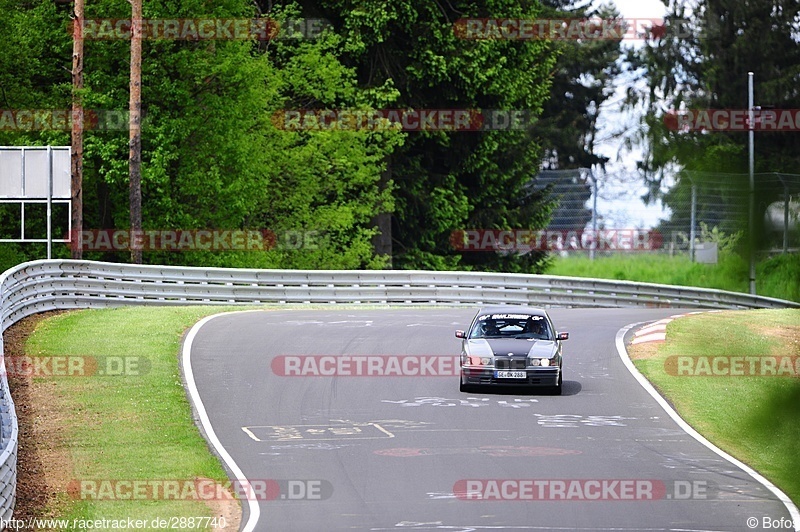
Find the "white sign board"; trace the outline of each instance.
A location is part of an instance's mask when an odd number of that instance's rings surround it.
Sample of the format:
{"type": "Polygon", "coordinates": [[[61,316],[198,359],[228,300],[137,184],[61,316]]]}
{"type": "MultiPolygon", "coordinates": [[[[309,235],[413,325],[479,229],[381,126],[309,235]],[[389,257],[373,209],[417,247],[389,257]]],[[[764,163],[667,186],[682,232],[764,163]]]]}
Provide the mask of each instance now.
{"type": "MultiPolygon", "coordinates": [[[[50,181],[50,160],[47,147],[0,147],[0,199],[44,199],[48,197],[48,189],[50,181]]],[[[59,199],[69,199],[71,195],[71,148],[67,146],[52,147],[52,198],[59,199]]]]}
{"type": "Polygon", "coordinates": [[[699,263],[717,264],[718,260],[718,246],[716,242],[705,242],[696,244],[695,249],[695,261],[699,263]]]}

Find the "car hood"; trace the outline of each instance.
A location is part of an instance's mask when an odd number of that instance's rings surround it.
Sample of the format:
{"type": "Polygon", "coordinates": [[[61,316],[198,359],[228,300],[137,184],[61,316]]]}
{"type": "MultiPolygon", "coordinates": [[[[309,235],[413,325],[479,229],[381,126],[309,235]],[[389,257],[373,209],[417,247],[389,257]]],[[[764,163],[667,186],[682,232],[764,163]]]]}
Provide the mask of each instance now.
{"type": "Polygon", "coordinates": [[[506,356],[539,358],[552,358],[555,354],[557,349],[556,342],[549,340],[517,339],[505,338],[491,338],[489,339],[476,339],[468,340],[466,344],[465,349],[468,355],[485,357],[492,356],[506,356]]]}

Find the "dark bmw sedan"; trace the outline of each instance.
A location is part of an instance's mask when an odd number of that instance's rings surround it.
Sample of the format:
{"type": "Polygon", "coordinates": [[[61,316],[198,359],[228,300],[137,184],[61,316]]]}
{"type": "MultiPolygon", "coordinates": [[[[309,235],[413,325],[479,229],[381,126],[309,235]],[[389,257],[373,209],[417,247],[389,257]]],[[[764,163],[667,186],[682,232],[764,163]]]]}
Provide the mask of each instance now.
{"type": "Polygon", "coordinates": [[[458,329],[455,336],[462,339],[460,389],[463,393],[484,385],[540,387],[559,395],[562,389],[562,341],[568,339],[569,333],[556,331],[547,312],[542,309],[519,306],[500,306],[484,308],[478,311],[467,332],[458,329]]]}

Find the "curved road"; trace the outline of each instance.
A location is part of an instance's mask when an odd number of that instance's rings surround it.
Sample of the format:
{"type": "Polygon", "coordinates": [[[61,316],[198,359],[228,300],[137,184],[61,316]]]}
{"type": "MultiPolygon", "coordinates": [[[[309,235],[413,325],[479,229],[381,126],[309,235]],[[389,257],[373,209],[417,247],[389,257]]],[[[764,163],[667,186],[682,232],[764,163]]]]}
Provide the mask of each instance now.
{"type": "MultiPolygon", "coordinates": [[[[556,309],[549,311],[557,328],[572,334],[564,347],[564,396],[505,393],[461,394],[455,376],[280,376],[295,355],[393,355],[448,358],[459,354],[460,345],[452,331],[468,326],[473,309],[380,309],[376,310],[297,310],[236,313],[215,317],[198,329],[191,346],[192,373],[217,438],[261,494],[256,530],[295,531],[340,530],[648,530],[715,531],[751,530],[746,519],[755,517],[761,530],[763,517],[790,520],[789,511],[767,488],[686,434],[627,371],[614,346],[619,328],[631,323],[655,320],[681,312],[674,309],[556,309]]],[[[243,525],[250,517],[246,504],[243,525]]]]}

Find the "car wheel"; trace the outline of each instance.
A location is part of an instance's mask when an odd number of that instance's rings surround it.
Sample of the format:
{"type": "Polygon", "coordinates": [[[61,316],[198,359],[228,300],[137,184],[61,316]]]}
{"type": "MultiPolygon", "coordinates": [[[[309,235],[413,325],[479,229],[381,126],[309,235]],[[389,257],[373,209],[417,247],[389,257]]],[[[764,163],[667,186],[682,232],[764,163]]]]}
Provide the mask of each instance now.
{"type": "Polygon", "coordinates": [[[563,374],[560,370],[557,386],[553,387],[552,392],[553,395],[562,395],[563,386],[562,385],[563,378],[563,374]]]}
{"type": "Polygon", "coordinates": [[[460,392],[467,393],[465,392],[469,392],[469,386],[460,381],[460,387],[459,385],[460,392]]]}

